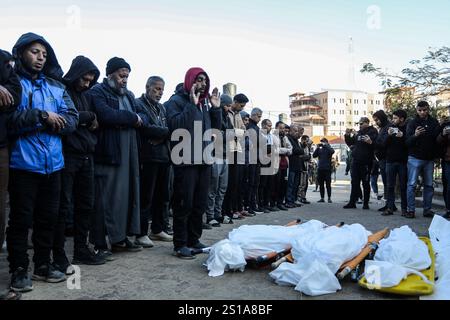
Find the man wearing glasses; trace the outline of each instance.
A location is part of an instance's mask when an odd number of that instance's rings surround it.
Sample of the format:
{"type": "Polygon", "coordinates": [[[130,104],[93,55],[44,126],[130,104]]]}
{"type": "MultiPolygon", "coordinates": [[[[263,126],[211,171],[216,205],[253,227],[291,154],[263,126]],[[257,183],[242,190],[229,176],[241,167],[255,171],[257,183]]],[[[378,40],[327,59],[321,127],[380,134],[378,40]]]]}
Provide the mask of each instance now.
{"type": "Polygon", "coordinates": [[[374,155],[374,142],[379,134],[373,126],[370,126],[370,122],[368,118],[362,117],[359,122],[360,129],[356,134],[352,134],[350,129],[347,129],[345,135],[345,140],[348,146],[353,148],[353,161],[351,171],[352,171],[351,188],[351,194],[349,203],[343,207],[346,209],[356,208],[356,204],[361,182],[363,186],[363,209],[368,210],[369,208],[370,188],[369,179],[370,171],[374,155]]]}

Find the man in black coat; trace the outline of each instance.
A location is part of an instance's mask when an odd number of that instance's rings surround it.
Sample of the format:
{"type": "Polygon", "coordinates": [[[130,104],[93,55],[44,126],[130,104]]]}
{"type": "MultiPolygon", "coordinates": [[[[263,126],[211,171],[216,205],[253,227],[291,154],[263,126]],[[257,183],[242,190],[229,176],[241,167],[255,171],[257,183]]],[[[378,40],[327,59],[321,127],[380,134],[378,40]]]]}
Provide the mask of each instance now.
{"type": "Polygon", "coordinates": [[[9,159],[7,133],[7,119],[9,114],[14,111],[21,101],[22,89],[19,79],[12,66],[13,57],[7,51],[0,50],[0,252],[2,249],[5,237],[6,219],[6,201],[9,172],[9,159]]]}
{"type": "Polygon", "coordinates": [[[434,160],[438,155],[438,148],[436,140],[440,130],[438,121],[430,115],[430,105],[425,101],[420,101],[417,105],[416,109],[417,113],[416,117],[408,122],[406,133],[406,143],[408,147],[408,174],[407,199],[408,205],[406,218],[415,218],[415,191],[418,177],[420,172],[423,171],[423,217],[433,217],[434,213],[431,209],[434,192],[433,182],[434,160]]]}
{"type": "Polygon", "coordinates": [[[345,141],[349,147],[355,146],[352,153],[353,157],[352,168],[351,194],[349,203],[343,207],[346,209],[356,208],[356,203],[358,198],[361,181],[363,186],[363,209],[367,210],[369,209],[370,187],[369,178],[371,170],[371,167],[374,156],[374,143],[378,135],[377,130],[372,126],[370,126],[370,120],[366,117],[362,117],[359,122],[360,128],[356,135],[352,135],[348,128],[345,135],[345,141]]]}
{"type": "Polygon", "coordinates": [[[164,105],[166,109],[168,125],[172,135],[173,146],[171,159],[174,164],[173,229],[174,256],[184,259],[195,259],[191,249],[200,249],[206,246],[199,241],[202,234],[202,217],[207,207],[208,191],[213,160],[212,154],[205,154],[205,149],[212,143],[212,133],[209,129],[214,128],[219,129],[221,120],[220,96],[216,87],[210,96],[209,92],[210,79],[206,72],[200,68],[191,68],[186,73],[182,91],[177,91],[164,105]],[[183,140],[173,141],[178,138],[183,140]]]}
{"type": "Polygon", "coordinates": [[[147,80],[146,87],[146,91],[140,98],[136,99],[137,112],[143,120],[143,125],[139,130],[140,171],[141,223],[141,233],[136,240],[136,244],[143,246],[145,248],[153,247],[153,243],[151,240],[172,242],[173,238],[167,233],[168,221],[168,206],[166,205],[169,201],[170,145],[170,134],[167,122],[165,109],[163,105],[159,103],[164,92],[165,82],[161,77],[153,76],[147,80]],[[148,234],[150,215],[152,218],[151,231],[150,238],[148,234]]]}
{"type": "Polygon", "coordinates": [[[73,222],[74,238],[73,264],[97,265],[106,263],[100,255],[96,255],[89,250],[87,242],[91,218],[93,221],[94,209],[94,159],[93,155],[97,141],[94,131],[98,126],[97,118],[85,94],[98,80],[100,73],[98,69],[91,60],[83,56],[77,56],[72,62],[70,69],[62,79],[72,100],[79,113],[79,122],[76,131],[65,137],[63,141],[63,147],[65,159],[65,167],[62,172],[61,198],[58,221],[53,246],[53,254],[55,267],[62,272],[68,274],[70,264],[64,251],[66,222],[69,216],[73,215],[69,221],[73,222]]]}

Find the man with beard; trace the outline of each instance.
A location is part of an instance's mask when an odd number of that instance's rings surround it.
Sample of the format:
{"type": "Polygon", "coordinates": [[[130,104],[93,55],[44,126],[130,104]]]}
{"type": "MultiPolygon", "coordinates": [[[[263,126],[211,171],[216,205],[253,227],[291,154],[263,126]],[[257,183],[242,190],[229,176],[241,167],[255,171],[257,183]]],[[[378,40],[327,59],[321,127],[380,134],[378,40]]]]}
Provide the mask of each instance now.
{"type": "Polygon", "coordinates": [[[194,259],[191,249],[201,249],[207,247],[199,241],[202,234],[202,217],[207,207],[208,189],[210,180],[212,159],[205,159],[204,154],[205,149],[211,144],[212,135],[209,129],[214,128],[219,129],[221,120],[220,96],[216,87],[210,96],[209,92],[210,79],[206,72],[200,68],[190,68],[186,74],[182,93],[180,90],[168,100],[165,105],[170,132],[180,129],[183,140],[179,145],[183,146],[181,159],[174,159],[174,153],[171,160],[175,160],[174,170],[173,231],[174,255],[182,259],[194,259]]]}
{"type": "Polygon", "coordinates": [[[274,135],[274,140],[279,139],[279,143],[280,147],[279,152],[279,160],[278,171],[274,178],[274,188],[273,186],[274,194],[274,201],[276,201],[278,209],[285,211],[289,210],[284,205],[287,189],[287,175],[289,164],[288,158],[292,153],[292,146],[286,134],[285,125],[283,122],[280,121],[276,123],[276,128],[279,136],[274,135]]]}
{"type": "Polygon", "coordinates": [[[367,210],[369,209],[370,187],[369,178],[371,170],[371,167],[374,156],[374,142],[379,134],[373,126],[370,126],[370,120],[366,117],[362,117],[359,122],[360,129],[355,136],[351,134],[350,130],[346,130],[345,139],[346,142],[349,147],[355,146],[352,153],[353,157],[351,172],[351,194],[349,203],[344,206],[344,209],[351,209],[356,208],[356,203],[359,196],[360,185],[363,184],[363,209],[367,210]]]}
{"type": "Polygon", "coordinates": [[[243,94],[238,94],[233,98],[233,102],[229,111],[227,112],[234,131],[235,137],[231,137],[228,142],[228,161],[230,161],[228,175],[228,185],[223,204],[224,213],[234,219],[241,219],[248,214],[244,209],[240,200],[240,196],[242,192],[242,184],[245,165],[245,161],[244,146],[242,146],[243,139],[246,129],[241,117],[240,113],[249,101],[249,99],[243,94]]]}
{"type": "Polygon", "coordinates": [[[76,131],[66,137],[63,141],[63,147],[65,158],[65,167],[62,173],[62,189],[58,223],[55,234],[53,249],[54,266],[63,273],[70,274],[69,268],[70,264],[64,250],[66,222],[67,217],[73,210],[74,234],[74,243],[73,264],[97,265],[106,263],[101,256],[96,255],[89,250],[87,243],[90,222],[94,214],[94,160],[93,155],[97,139],[94,132],[98,126],[97,118],[88,101],[85,94],[98,80],[100,73],[98,69],[91,60],[83,56],[77,56],[72,62],[71,67],[63,79],[69,94],[79,113],[79,123],[76,131]]]}
{"type": "Polygon", "coordinates": [[[51,263],[51,254],[55,229],[57,222],[61,188],[61,172],[64,167],[62,143],[62,135],[72,133],[77,127],[78,113],[63,84],[58,81],[63,74],[52,47],[42,36],[31,33],[20,36],[13,49],[13,53],[23,92],[21,102],[9,119],[9,133],[12,137],[9,192],[11,208],[7,233],[8,260],[10,264],[11,282],[11,289],[23,292],[33,290],[32,282],[28,275],[28,265],[27,242],[29,229],[33,227],[34,265],[33,280],[44,281],[52,283],[64,281],[66,276],[55,269],[51,263]]]}
{"type": "Polygon", "coordinates": [[[99,125],[97,133],[98,140],[94,154],[95,164],[95,206],[97,220],[93,227],[93,241],[97,250],[104,256],[111,256],[105,237],[105,229],[114,252],[125,251],[138,252],[143,248],[135,244],[130,237],[141,233],[140,226],[139,169],[138,149],[136,131],[143,123],[141,118],[136,112],[135,99],[133,94],[126,89],[131,66],[122,58],[114,57],[108,61],[106,69],[106,77],[101,84],[95,85],[89,92],[89,96],[92,101],[99,125]]]}
{"type": "Polygon", "coordinates": [[[136,104],[138,113],[144,121],[144,125],[139,129],[140,145],[140,150],[141,186],[140,190],[141,202],[141,232],[139,236],[136,240],[136,244],[148,248],[154,245],[151,240],[171,242],[173,238],[165,232],[166,226],[168,219],[168,206],[165,204],[169,202],[170,146],[170,136],[167,122],[165,109],[163,105],[159,103],[164,92],[165,82],[160,76],[152,76],[147,80],[146,87],[146,92],[140,98],[136,99],[136,104]],[[150,239],[148,233],[150,215],[152,219],[150,239]]]}
{"type": "Polygon", "coordinates": [[[406,136],[406,144],[408,148],[408,161],[407,165],[408,169],[407,192],[407,209],[406,218],[415,218],[415,191],[419,174],[422,170],[423,174],[423,216],[430,218],[434,217],[434,213],[431,209],[434,192],[433,182],[434,160],[438,155],[438,148],[436,140],[440,132],[440,127],[438,121],[430,115],[430,105],[425,101],[419,101],[416,107],[417,116],[409,121],[407,125],[406,136]]]}

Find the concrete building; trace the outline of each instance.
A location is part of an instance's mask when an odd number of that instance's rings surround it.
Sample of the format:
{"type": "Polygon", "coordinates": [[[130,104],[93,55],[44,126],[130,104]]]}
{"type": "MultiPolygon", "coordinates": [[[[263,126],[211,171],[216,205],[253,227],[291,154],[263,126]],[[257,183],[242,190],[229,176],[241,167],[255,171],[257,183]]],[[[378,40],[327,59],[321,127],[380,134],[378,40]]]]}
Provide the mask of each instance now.
{"type": "Polygon", "coordinates": [[[378,110],[384,110],[384,94],[379,94],[369,93],[361,91],[339,90],[327,90],[322,92],[313,94],[308,96],[302,93],[296,93],[290,96],[291,119],[293,123],[300,123],[305,129],[305,134],[312,136],[343,136],[346,128],[351,128],[358,129],[358,122],[360,118],[365,116],[371,119],[371,115],[378,110]]]}

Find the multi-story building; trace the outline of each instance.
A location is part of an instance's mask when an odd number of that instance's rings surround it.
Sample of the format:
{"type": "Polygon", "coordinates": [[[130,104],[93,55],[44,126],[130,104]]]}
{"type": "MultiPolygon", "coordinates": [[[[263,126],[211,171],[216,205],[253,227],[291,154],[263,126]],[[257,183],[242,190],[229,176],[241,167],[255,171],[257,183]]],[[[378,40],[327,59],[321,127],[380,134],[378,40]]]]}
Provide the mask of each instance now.
{"type": "Polygon", "coordinates": [[[293,123],[298,123],[305,127],[305,134],[312,136],[343,136],[346,128],[351,128],[358,129],[358,122],[361,117],[367,117],[371,120],[371,115],[376,111],[381,109],[384,110],[384,94],[379,94],[369,93],[361,91],[339,90],[328,90],[307,96],[301,93],[297,93],[290,96],[291,119],[293,123]]]}

